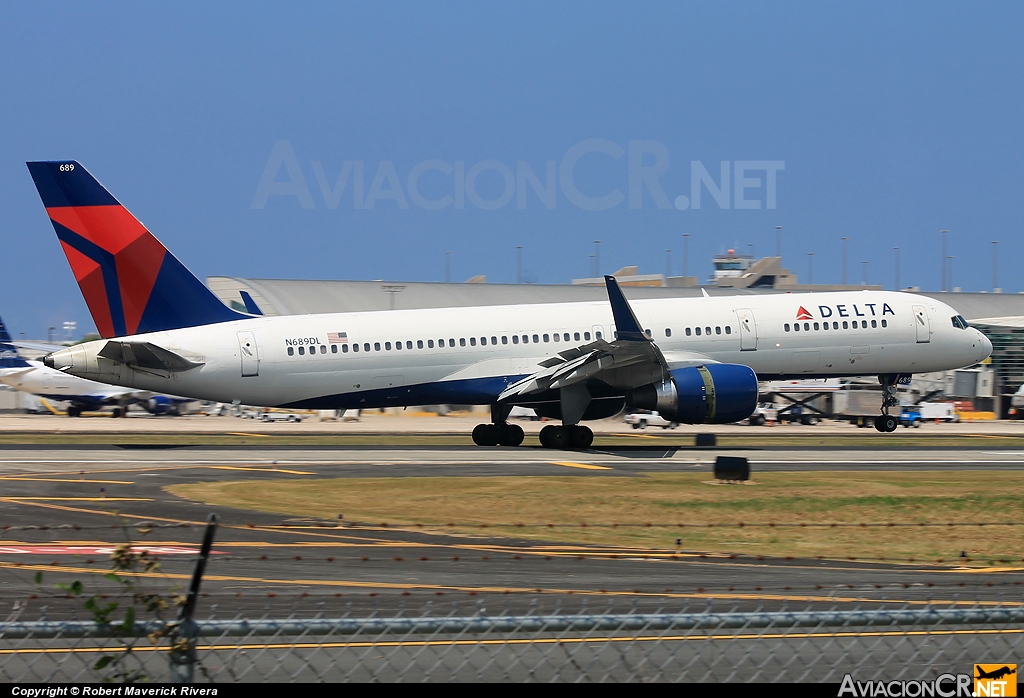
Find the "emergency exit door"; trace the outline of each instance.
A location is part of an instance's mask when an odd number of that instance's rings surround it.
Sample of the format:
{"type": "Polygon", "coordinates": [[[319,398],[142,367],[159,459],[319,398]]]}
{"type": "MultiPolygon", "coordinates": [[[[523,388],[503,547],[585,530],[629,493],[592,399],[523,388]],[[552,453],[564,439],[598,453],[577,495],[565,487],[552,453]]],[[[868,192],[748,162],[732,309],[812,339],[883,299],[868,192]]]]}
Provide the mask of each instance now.
{"type": "Polygon", "coordinates": [[[926,343],[930,342],[930,321],[925,306],[921,305],[914,305],[913,308],[915,318],[916,338],[917,343],[926,343]]]}
{"type": "Polygon", "coordinates": [[[250,331],[237,332],[241,361],[241,377],[259,376],[259,358],[258,347],[255,338],[254,333],[250,331]]]}
{"type": "Polygon", "coordinates": [[[737,309],[736,312],[739,323],[739,328],[741,347],[741,351],[752,351],[757,349],[757,329],[753,314],[750,309],[737,309]]]}

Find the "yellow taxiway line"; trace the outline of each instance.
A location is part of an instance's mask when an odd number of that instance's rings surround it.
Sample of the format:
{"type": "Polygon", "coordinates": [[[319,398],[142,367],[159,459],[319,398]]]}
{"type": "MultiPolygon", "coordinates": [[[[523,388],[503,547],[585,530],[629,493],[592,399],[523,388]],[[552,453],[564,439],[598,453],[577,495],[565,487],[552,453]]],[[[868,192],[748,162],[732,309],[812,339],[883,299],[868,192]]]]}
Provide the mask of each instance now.
{"type": "Polygon", "coordinates": [[[551,462],[551,464],[566,467],[576,468],[590,470],[611,470],[611,467],[605,466],[572,462],[551,462]]]}

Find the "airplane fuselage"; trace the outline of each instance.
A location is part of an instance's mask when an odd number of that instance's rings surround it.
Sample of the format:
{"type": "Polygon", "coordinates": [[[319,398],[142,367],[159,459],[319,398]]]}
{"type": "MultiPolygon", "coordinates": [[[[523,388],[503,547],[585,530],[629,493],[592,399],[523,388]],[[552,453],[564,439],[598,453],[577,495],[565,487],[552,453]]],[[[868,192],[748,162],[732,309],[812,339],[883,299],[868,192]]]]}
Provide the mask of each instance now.
{"type": "MultiPolygon", "coordinates": [[[[253,318],[131,336],[131,342],[149,342],[199,364],[190,370],[166,371],[134,368],[97,355],[109,340],[90,342],[53,354],[54,365],[78,376],[122,386],[222,402],[302,408],[344,409],[429,404],[491,404],[508,385],[538,369],[538,363],[563,351],[599,339],[612,340],[616,333],[608,303],[582,302],[253,318]]],[[[956,324],[957,312],[938,300],[906,293],[868,291],[644,300],[631,302],[637,318],[671,364],[706,357],[707,361],[751,366],[761,380],[789,377],[815,378],[839,376],[905,374],[953,369],[976,363],[990,354],[991,344],[978,330],[956,324]]]]}

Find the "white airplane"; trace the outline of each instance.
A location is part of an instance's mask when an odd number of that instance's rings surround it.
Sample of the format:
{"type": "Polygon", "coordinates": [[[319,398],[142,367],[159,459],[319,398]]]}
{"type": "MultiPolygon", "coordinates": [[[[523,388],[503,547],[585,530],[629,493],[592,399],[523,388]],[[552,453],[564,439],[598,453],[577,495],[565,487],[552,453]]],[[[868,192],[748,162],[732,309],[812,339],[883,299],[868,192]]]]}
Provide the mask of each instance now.
{"type": "Polygon", "coordinates": [[[181,404],[190,401],[137,389],[117,387],[79,377],[45,366],[42,362],[27,360],[22,357],[4,324],[0,318],[0,382],[18,390],[47,399],[69,402],[67,413],[68,417],[79,417],[83,411],[113,406],[113,417],[125,416],[130,404],[139,404],[153,414],[177,414],[181,404]]]}
{"type": "Polygon", "coordinates": [[[265,317],[238,313],[225,306],[76,161],[27,163],[102,338],[47,355],[46,365],[74,375],[113,384],[215,401],[290,408],[349,409],[444,403],[491,405],[491,423],[478,425],[472,435],[478,445],[519,445],[523,429],[505,421],[513,405],[530,407],[540,415],[563,421],[541,431],[541,444],[551,448],[589,447],[594,434],[579,421],[613,416],[626,406],[656,410],[670,420],[687,423],[732,423],[751,415],[757,404],[758,380],[877,375],[883,387],[879,431],[894,431],[898,420],[887,409],[898,404],[895,386],[914,372],[939,371],[977,363],[991,353],[991,342],[946,304],[918,295],[878,291],[627,301],[613,278],[606,276],[609,301],[265,317]]]}

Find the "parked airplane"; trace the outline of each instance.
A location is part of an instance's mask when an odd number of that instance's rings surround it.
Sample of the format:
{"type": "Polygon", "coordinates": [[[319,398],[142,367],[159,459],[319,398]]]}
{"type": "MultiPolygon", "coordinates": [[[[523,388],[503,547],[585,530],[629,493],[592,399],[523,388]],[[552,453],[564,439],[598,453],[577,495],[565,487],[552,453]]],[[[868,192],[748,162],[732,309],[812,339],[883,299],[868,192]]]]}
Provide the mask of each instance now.
{"type": "Polygon", "coordinates": [[[93,380],[216,401],[291,408],[352,409],[443,403],[491,405],[491,422],[474,428],[473,439],[479,445],[519,445],[523,429],[506,421],[512,407],[519,404],[563,423],[542,429],[540,442],[547,447],[588,447],[594,434],[579,421],[613,416],[625,406],[653,409],[677,423],[730,423],[747,417],[756,407],[759,379],[876,375],[884,387],[878,430],[894,431],[898,421],[887,409],[897,404],[896,383],[914,372],[946,370],[976,363],[989,355],[992,344],[945,303],[917,295],[875,291],[808,294],[627,301],[612,276],[606,278],[609,301],[264,317],[244,315],[228,308],[76,161],[27,163],[102,338],[47,355],[45,365],[93,380]]]}
{"type": "Polygon", "coordinates": [[[106,406],[113,406],[113,417],[125,416],[128,405],[139,404],[153,414],[177,414],[182,404],[190,400],[155,394],[149,391],[117,387],[79,377],[45,366],[42,362],[25,360],[20,354],[0,318],[0,382],[18,390],[48,399],[70,402],[66,415],[77,418],[83,411],[99,409],[106,406]]]}

